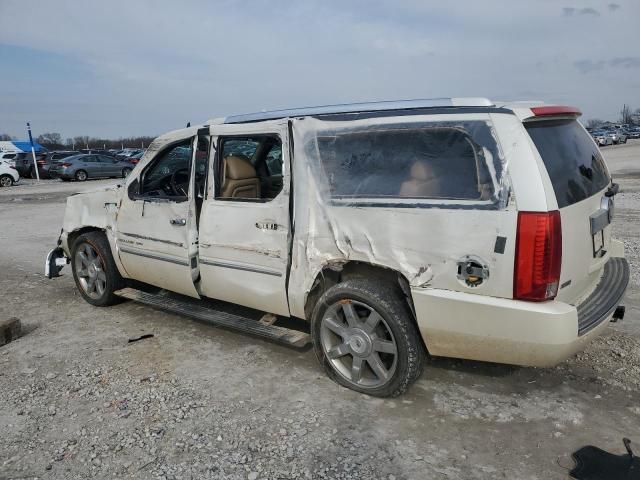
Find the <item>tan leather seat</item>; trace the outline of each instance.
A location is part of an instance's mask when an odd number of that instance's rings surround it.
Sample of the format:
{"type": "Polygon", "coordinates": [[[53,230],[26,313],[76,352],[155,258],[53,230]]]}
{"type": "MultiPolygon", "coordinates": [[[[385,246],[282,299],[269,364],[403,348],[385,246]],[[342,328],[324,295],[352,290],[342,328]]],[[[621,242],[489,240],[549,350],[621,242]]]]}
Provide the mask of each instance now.
{"type": "Polygon", "coordinates": [[[247,157],[236,155],[231,155],[224,158],[223,167],[223,182],[220,198],[244,198],[255,199],[260,198],[260,182],[255,169],[247,157]]]}
{"type": "Polygon", "coordinates": [[[426,161],[420,160],[416,160],[412,166],[410,172],[410,178],[401,184],[399,195],[403,197],[412,197],[437,198],[440,193],[440,180],[436,177],[433,169],[426,161]]]}

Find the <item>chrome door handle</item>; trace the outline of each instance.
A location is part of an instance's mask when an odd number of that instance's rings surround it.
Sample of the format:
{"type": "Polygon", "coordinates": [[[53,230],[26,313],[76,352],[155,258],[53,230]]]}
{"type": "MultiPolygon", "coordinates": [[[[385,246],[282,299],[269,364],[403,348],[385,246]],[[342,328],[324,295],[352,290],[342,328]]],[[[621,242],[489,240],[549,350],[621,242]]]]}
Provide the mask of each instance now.
{"type": "Polygon", "coordinates": [[[170,222],[171,225],[180,226],[185,226],[186,224],[186,219],[182,218],[177,218],[175,219],[171,219],[170,222]]]}

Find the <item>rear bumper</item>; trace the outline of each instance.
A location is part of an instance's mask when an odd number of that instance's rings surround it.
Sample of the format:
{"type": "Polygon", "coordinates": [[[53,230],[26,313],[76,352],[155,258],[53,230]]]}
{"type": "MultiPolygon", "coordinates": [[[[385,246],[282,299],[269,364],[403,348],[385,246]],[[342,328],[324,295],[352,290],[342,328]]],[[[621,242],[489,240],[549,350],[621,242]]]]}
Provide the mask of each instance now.
{"type": "Polygon", "coordinates": [[[624,294],[629,278],[629,267],[624,258],[612,258],[606,265],[603,276],[596,289],[581,305],[575,306],[559,301],[535,303],[443,290],[412,288],[412,294],[419,328],[429,352],[433,355],[529,366],[547,367],[555,365],[581,350],[594,338],[604,330],[624,294]]]}

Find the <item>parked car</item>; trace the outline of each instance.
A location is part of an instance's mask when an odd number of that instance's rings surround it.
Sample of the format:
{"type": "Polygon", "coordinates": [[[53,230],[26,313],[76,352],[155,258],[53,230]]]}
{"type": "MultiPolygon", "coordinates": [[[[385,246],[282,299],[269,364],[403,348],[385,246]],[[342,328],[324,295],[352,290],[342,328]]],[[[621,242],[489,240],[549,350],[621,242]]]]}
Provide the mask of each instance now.
{"type": "Polygon", "coordinates": [[[612,144],[623,144],[627,142],[627,137],[623,130],[616,130],[609,133],[609,135],[614,143],[612,144]]]}
{"type": "Polygon", "coordinates": [[[592,135],[594,139],[599,146],[602,146],[613,145],[613,141],[612,137],[606,132],[601,130],[600,131],[596,131],[592,132],[592,135]]]}
{"type": "Polygon", "coordinates": [[[144,155],[145,151],[141,151],[139,152],[134,154],[128,157],[125,157],[124,160],[134,165],[137,165],[142,157],[144,155]]]}
{"type": "Polygon", "coordinates": [[[11,160],[9,159],[5,160],[0,160],[0,187],[6,187],[11,186],[18,181],[20,177],[18,172],[15,167],[11,166],[8,160],[11,160]]]}
{"type": "Polygon", "coordinates": [[[80,295],[93,306],[108,306],[127,298],[295,346],[311,343],[328,376],[346,387],[375,396],[398,396],[419,377],[428,352],[433,355],[533,366],[552,366],[580,350],[607,328],[609,319],[624,317],[619,305],[630,278],[622,242],[612,239],[611,224],[618,185],[613,183],[598,147],[577,120],[581,112],[571,107],[520,103],[496,105],[485,99],[439,99],[330,106],[232,116],[207,125],[174,131],[160,137],[123,185],[68,197],[59,245],[47,256],[46,276],[55,277],[68,260],[80,295]],[[221,312],[204,298],[211,298],[245,307],[221,312]],[[308,320],[308,330],[281,323],[274,316],[308,320]],[[148,284],[183,296],[152,293],[135,285],[148,284]]]}
{"type": "Polygon", "coordinates": [[[15,168],[16,164],[16,157],[22,153],[20,152],[0,152],[0,162],[4,162],[15,168]]]}
{"type": "Polygon", "coordinates": [[[117,177],[126,178],[133,168],[130,163],[121,161],[109,156],[88,154],[81,154],[54,161],[49,168],[49,174],[51,178],[60,178],[63,180],[71,180],[84,181],[90,178],[117,177]]]}
{"type": "Polygon", "coordinates": [[[133,156],[134,155],[136,155],[141,152],[145,151],[141,149],[125,149],[125,150],[117,154],[116,157],[117,158],[121,160],[126,160],[133,156]]]}
{"type": "Polygon", "coordinates": [[[80,148],[79,153],[86,154],[96,154],[101,155],[114,156],[110,150],[100,149],[81,149],[80,148]]]}
{"type": "Polygon", "coordinates": [[[640,128],[634,128],[624,132],[627,134],[628,138],[635,139],[636,139],[640,138],[640,128]]]}
{"type": "MultiPolygon", "coordinates": [[[[50,178],[49,171],[50,167],[56,162],[65,158],[75,155],[80,153],[77,151],[51,151],[46,154],[43,158],[37,160],[39,174],[40,178],[50,178]]],[[[30,175],[34,178],[33,171],[30,171],[30,175]]]]}
{"type": "MultiPolygon", "coordinates": [[[[28,178],[36,178],[33,156],[32,152],[24,152],[16,155],[15,160],[16,164],[15,165],[21,177],[28,178]]],[[[36,164],[41,166],[48,152],[41,152],[35,154],[36,158],[36,164]]]]}

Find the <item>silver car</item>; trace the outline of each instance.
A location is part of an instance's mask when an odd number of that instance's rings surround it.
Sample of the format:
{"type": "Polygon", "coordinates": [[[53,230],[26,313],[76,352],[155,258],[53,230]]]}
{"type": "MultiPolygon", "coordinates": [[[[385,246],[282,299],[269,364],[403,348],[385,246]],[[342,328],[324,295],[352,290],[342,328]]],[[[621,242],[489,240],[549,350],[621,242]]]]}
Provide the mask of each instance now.
{"type": "Polygon", "coordinates": [[[616,130],[608,133],[609,136],[611,137],[613,144],[625,144],[627,141],[627,135],[621,130],[616,130]]]}
{"type": "Polygon", "coordinates": [[[602,131],[593,131],[592,135],[594,139],[599,146],[602,146],[613,145],[613,140],[609,134],[608,132],[602,131]]]}
{"type": "Polygon", "coordinates": [[[65,158],[57,161],[52,164],[49,171],[50,178],[60,178],[66,181],[73,180],[84,181],[90,178],[119,177],[126,178],[133,169],[133,165],[125,161],[121,161],[107,155],[91,154],[81,154],[65,158]]]}

